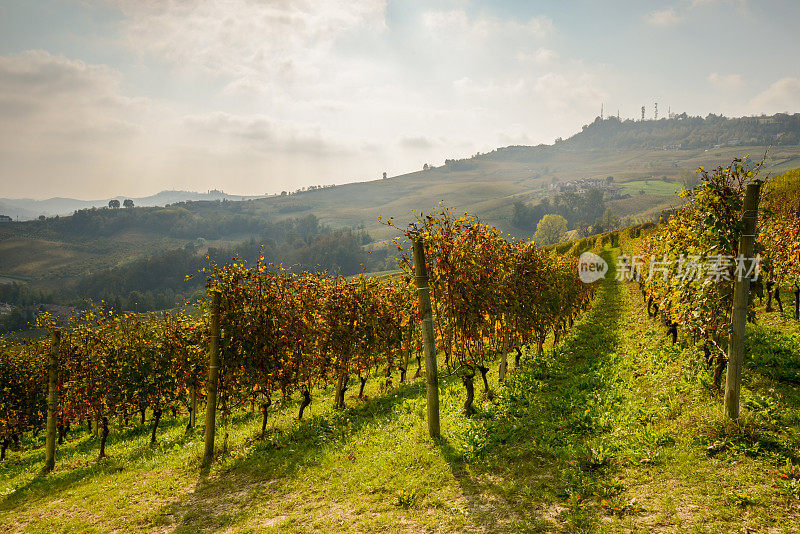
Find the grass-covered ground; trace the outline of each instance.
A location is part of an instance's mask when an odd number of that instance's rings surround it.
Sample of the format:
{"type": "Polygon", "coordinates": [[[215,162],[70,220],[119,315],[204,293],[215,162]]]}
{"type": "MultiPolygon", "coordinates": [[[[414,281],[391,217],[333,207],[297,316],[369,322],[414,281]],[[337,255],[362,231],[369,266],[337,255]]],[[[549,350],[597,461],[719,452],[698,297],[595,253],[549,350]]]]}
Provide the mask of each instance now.
{"type": "Polygon", "coordinates": [[[677,183],[654,178],[649,180],[639,180],[631,181],[619,184],[625,193],[633,195],[638,195],[642,191],[648,195],[674,196],[676,192],[681,191],[681,185],[677,183]]]}
{"type": "Polygon", "coordinates": [[[790,466],[800,459],[800,361],[798,332],[792,318],[771,313],[750,331],[751,352],[743,386],[743,416],[737,424],[724,420],[719,395],[710,388],[710,376],[695,348],[671,346],[664,327],[648,317],[635,288],[610,280],[603,282],[593,306],[558,345],[539,358],[528,351],[522,366],[500,387],[492,369],[494,398],[481,398],[478,414],[469,420],[460,415],[464,389],[457,376],[441,380],[443,438],[435,443],[427,438],[423,384],[419,379],[394,388],[372,379],[366,400],[348,397],[348,409],[336,413],[329,393],[319,392],[302,422],[295,421],[296,402],[271,415],[268,439],[259,441],[260,414],[240,413],[229,422],[227,448],[206,478],[199,475],[202,433],[184,435],[185,416],[165,417],[156,448],[149,447],[149,428],[135,424],[121,431],[114,427],[109,438],[108,459],[97,461],[98,440],[81,428],[58,451],[56,470],[48,476],[37,475],[43,462],[42,435],[21,452],[12,451],[0,467],[0,528],[9,531],[48,532],[166,531],[171,532],[497,532],[541,531],[790,532],[800,530],[800,469],[790,466]]]}

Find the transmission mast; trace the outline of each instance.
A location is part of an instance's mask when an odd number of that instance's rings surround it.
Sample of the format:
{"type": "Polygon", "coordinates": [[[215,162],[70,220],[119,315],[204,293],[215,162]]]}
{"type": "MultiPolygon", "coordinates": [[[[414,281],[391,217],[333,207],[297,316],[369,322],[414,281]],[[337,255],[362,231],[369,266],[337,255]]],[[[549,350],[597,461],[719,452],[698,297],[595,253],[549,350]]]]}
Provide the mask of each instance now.
{"type": "Polygon", "coordinates": [[[658,120],[658,106],[657,102],[655,103],[654,104],[654,119],[657,120],[658,120]]]}

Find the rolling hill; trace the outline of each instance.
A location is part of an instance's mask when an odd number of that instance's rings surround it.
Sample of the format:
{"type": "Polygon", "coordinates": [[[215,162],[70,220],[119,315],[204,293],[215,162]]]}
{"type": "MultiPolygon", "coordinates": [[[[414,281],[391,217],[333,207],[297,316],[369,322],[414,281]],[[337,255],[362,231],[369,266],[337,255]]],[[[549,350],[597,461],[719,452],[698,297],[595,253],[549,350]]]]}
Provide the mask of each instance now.
{"type": "MultiPolygon", "coordinates": [[[[180,192],[163,192],[147,199],[134,199],[135,205],[170,204],[165,207],[137,207],[130,209],[89,208],[72,216],[0,225],[0,276],[30,279],[31,283],[59,293],[64,287],[87,287],[86,277],[102,277],[114,270],[115,281],[132,277],[135,265],[137,279],[148,280],[147,265],[164,264],[164,258],[178,250],[201,256],[208,252],[253,254],[258,242],[269,243],[267,262],[298,258],[303,267],[312,267],[315,255],[327,258],[323,266],[337,268],[336,254],[324,248],[346,249],[358,241],[365,255],[360,259],[350,251],[346,261],[363,263],[367,271],[391,268],[386,241],[399,234],[378,220],[393,217],[401,226],[421,211],[427,211],[441,203],[458,211],[469,212],[516,237],[530,238],[534,227],[522,227],[513,221],[515,205],[534,206],[543,199],[602,187],[605,206],[618,216],[633,221],[651,218],[681,202],[675,192],[696,180],[696,168],[729,164],[733,158],[747,156],[758,162],[769,149],[763,172],[773,174],[800,167],[800,114],[730,119],[711,115],[707,118],[678,116],[671,119],[638,122],[599,118],[574,136],[551,145],[504,147],[463,160],[446,160],[444,165],[385,179],[302,191],[278,196],[238,199],[211,192],[218,197],[180,192]],[[312,218],[317,229],[309,235],[281,232],[279,228],[312,218]],[[367,232],[344,245],[330,232],[350,228],[367,232]]],[[[67,209],[68,201],[51,199],[52,210],[67,209]]],[[[184,288],[182,278],[171,285],[178,294],[184,288]]],[[[128,291],[121,281],[108,291],[128,291]]],[[[29,208],[37,214],[44,204],[29,208]]],[[[153,286],[164,287],[163,280],[153,286]]],[[[80,296],[74,288],[73,299],[80,296]]]]}
{"type": "MultiPolygon", "coordinates": [[[[106,207],[110,199],[84,200],[69,198],[54,197],[46,200],[0,198],[0,212],[21,221],[37,219],[40,215],[51,216],[66,216],[71,215],[77,210],[106,207]]],[[[145,207],[165,206],[172,203],[188,201],[218,200],[239,201],[260,197],[250,196],[230,195],[217,190],[204,193],[185,191],[162,191],[154,195],[138,198],[122,196],[113,197],[121,203],[126,199],[132,200],[136,206],[145,207]]]]}

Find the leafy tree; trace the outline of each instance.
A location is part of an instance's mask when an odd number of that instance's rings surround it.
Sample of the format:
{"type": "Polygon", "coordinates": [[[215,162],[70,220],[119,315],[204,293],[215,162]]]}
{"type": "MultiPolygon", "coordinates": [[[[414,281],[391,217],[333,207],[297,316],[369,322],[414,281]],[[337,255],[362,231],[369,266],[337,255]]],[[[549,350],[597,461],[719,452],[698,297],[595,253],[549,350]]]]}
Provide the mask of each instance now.
{"type": "Polygon", "coordinates": [[[123,203],[123,206],[126,208],[131,208],[134,206],[134,202],[130,199],[125,199],[123,203]]]}
{"type": "Polygon", "coordinates": [[[549,214],[544,216],[537,226],[536,232],[533,239],[540,245],[548,245],[560,242],[565,238],[567,227],[567,220],[562,216],[554,214],[549,214]]]}
{"type": "Polygon", "coordinates": [[[697,172],[695,172],[688,170],[680,170],[679,176],[680,182],[685,189],[691,189],[698,186],[700,182],[700,178],[697,172]]]}
{"type": "Polygon", "coordinates": [[[602,217],[595,222],[595,231],[600,232],[605,232],[617,229],[621,226],[621,219],[615,214],[611,208],[608,208],[605,212],[602,217]]]}
{"type": "Polygon", "coordinates": [[[113,199],[108,202],[108,207],[111,208],[115,209],[120,207],[120,203],[119,200],[115,199],[113,199]]]}

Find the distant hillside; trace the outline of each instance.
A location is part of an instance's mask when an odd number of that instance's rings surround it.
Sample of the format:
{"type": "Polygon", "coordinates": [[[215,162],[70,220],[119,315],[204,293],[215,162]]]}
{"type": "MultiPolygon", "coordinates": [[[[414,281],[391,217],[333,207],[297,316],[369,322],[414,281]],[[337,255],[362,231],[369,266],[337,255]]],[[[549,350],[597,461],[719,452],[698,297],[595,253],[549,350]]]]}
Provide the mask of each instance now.
{"type": "Polygon", "coordinates": [[[195,273],[207,253],[220,263],[236,254],[251,260],[263,253],[267,261],[337,269],[345,273],[392,268],[394,249],[385,242],[400,233],[377,219],[393,217],[399,226],[441,203],[460,212],[468,212],[518,238],[531,238],[539,218],[552,212],[564,216],[572,232],[597,232],[597,219],[635,223],[650,220],[683,202],[675,192],[697,180],[697,166],[729,165],[733,158],[749,155],[760,160],[769,144],[775,142],[765,163],[764,174],[800,168],[800,147],[797,143],[800,114],[757,118],[685,117],[645,122],[597,120],[569,139],[552,145],[504,147],[488,153],[385,179],[320,188],[313,187],[285,194],[246,200],[219,192],[201,193],[170,191],[134,200],[135,208],[108,209],[108,200],[86,201],[55,199],[24,204],[34,219],[50,210],[71,215],[17,223],[0,223],[0,282],[23,279],[29,281],[30,296],[40,289],[75,298],[86,296],[142,305],[150,291],[154,307],[203,284],[197,279],[187,285],[182,275],[195,273]],[[311,221],[316,231],[303,230],[311,221]]]}
{"type": "MultiPolygon", "coordinates": [[[[41,215],[50,216],[60,215],[58,216],[72,215],[75,211],[94,207],[99,208],[107,206],[110,199],[88,200],[56,197],[44,200],[0,198],[0,214],[4,214],[20,220],[29,220],[34,219],[41,215]]],[[[141,198],[118,196],[113,198],[122,202],[126,199],[131,199],[136,207],[153,207],[188,201],[217,200],[240,201],[257,198],[261,196],[251,196],[231,195],[216,190],[205,193],[171,190],[173,191],[163,191],[156,194],[141,198]]]]}

